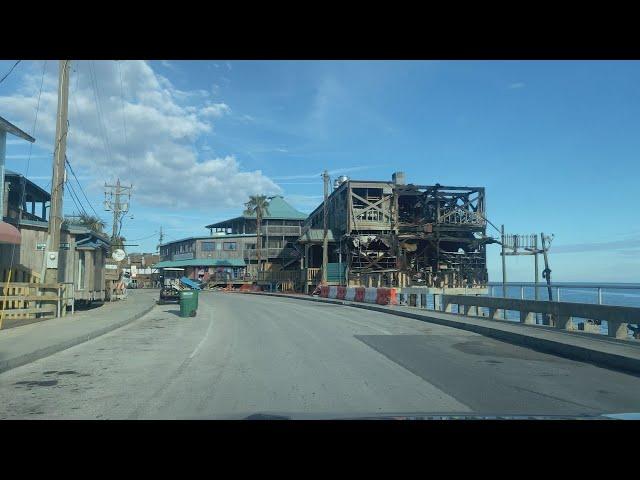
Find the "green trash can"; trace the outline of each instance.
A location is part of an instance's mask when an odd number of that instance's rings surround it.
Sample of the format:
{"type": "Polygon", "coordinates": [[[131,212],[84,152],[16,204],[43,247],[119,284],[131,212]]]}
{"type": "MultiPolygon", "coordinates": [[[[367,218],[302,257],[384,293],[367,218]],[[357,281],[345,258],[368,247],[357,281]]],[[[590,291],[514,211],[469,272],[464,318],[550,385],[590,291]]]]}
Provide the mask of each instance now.
{"type": "Polygon", "coordinates": [[[198,290],[183,290],[179,292],[180,300],[180,316],[183,317],[195,316],[196,314],[198,303],[198,290]]]}

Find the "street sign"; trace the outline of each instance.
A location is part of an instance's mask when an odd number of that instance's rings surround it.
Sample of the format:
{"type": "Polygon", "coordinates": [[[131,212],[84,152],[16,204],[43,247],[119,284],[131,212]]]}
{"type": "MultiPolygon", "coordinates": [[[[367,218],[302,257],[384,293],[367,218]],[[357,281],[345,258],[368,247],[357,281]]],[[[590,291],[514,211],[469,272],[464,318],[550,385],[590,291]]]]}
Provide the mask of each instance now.
{"type": "Polygon", "coordinates": [[[70,248],[70,243],[60,243],[60,249],[63,250],[69,250],[70,248]]]}
{"type": "Polygon", "coordinates": [[[46,243],[37,243],[36,248],[38,250],[42,250],[42,251],[46,249],[46,243]]]}

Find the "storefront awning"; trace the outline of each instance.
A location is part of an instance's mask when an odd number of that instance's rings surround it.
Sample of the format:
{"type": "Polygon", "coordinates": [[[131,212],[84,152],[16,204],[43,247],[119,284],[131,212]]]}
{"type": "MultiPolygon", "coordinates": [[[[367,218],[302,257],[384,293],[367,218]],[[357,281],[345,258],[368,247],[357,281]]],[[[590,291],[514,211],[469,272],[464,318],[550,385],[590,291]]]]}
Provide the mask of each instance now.
{"type": "Polygon", "coordinates": [[[10,224],[0,220],[0,244],[6,244],[21,245],[21,233],[17,228],[10,224]]]}

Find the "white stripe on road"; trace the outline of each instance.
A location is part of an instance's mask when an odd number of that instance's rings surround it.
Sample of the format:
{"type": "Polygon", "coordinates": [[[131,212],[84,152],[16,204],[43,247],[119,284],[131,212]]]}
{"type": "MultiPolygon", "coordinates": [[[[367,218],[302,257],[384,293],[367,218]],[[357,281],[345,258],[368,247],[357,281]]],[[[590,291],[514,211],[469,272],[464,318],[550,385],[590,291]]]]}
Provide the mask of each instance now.
{"type": "Polygon", "coordinates": [[[189,359],[193,359],[198,352],[202,345],[204,344],[208,337],[210,332],[213,325],[213,317],[211,314],[211,319],[208,327],[204,337],[196,347],[192,353],[190,354],[189,359]]]}

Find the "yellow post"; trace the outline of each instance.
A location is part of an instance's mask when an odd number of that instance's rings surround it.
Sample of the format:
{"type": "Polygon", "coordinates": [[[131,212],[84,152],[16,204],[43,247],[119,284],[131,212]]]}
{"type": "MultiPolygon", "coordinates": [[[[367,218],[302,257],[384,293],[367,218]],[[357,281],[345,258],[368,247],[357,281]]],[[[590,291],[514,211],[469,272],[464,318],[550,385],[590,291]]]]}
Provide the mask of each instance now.
{"type": "Polygon", "coordinates": [[[2,309],[0,312],[0,329],[2,329],[2,326],[4,318],[4,313],[6,304],[6,300],[8,295],[9,287],[11,279],[12,270],[10,268],[7,280],[7,284],[5,285],[3,302],[2,309]]]}

